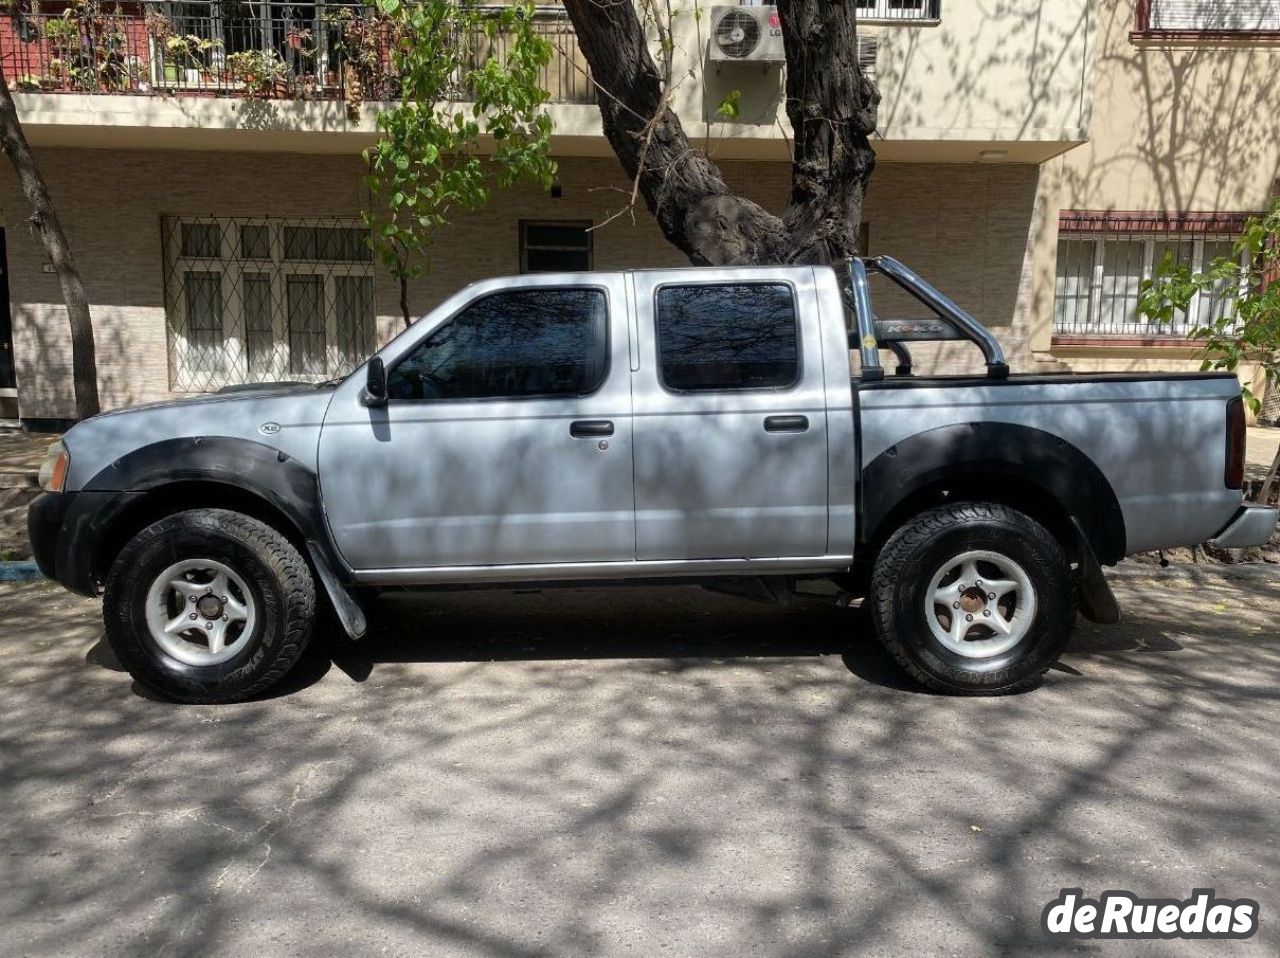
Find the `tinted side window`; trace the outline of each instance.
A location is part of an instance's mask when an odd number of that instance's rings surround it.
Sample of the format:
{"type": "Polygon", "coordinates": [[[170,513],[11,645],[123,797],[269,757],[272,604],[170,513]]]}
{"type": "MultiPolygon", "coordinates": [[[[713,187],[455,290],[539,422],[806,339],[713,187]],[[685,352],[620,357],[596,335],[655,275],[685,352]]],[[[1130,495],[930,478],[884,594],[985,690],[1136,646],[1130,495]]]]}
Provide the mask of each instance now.
{"type": "Polygon", "coordinates": [[[798,327],[792,291],[786,284],[760,284],[669,286],[657,291],[656,318],[662,380],[667,387],[681,391],[778,388],[793,385],[798,377],[798,327]]]}
{"type": "Polygon", "coordinates": [[[604,293],[596,289],[526,289],[495,293],[470,304],[398,363],[388,376],[388,393],[392,399],[444,400],[576,396],[592,392],[602,383],[607,370],[607,307],[604,293]]]}

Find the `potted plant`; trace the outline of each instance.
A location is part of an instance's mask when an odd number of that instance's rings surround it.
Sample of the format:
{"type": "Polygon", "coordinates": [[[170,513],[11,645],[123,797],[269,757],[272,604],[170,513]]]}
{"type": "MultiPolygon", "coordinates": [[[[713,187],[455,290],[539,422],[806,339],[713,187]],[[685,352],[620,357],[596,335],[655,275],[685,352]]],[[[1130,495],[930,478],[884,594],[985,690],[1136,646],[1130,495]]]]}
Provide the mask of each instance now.
{"type": "Polygon", "coordinates": [[[81,33],[79,23],[65,14],[72,12],[68,10],[63,16],[46,20],[42,29],[44,37],[56,53],[63,59],[67,59],[81,47],[81,33]]]}
{"type": "Polygon", "coordinates": [[[216,50],[220,50],[223,45],[221,41],[192,34],[181,36],[172,36],[165,43],[167,54],[182,72],[181,76],[189,86],[198,87],[211,75],[206,56],[216,50]]]}
{"type": "Polygon", "coordinates": [[[170,55],[169,41],[175,37],[175,31],[171,19],[156,10],[148,10],[145,15],[144,22],[152,42],[153,57],[159,58],[161,70],[156,77],[157,81],[163,80],[167,84],[175,84],[179,78],[179,67],[170,55]]]}
{"type": "Polygon", "coordinates": [[[227,56],[226,63],[227,69],[234,81],[241,83],[247,96],[251,98],[268,98],[287,80],[287,68],[274,50],[248,50],[233,53],[227,56]]]}

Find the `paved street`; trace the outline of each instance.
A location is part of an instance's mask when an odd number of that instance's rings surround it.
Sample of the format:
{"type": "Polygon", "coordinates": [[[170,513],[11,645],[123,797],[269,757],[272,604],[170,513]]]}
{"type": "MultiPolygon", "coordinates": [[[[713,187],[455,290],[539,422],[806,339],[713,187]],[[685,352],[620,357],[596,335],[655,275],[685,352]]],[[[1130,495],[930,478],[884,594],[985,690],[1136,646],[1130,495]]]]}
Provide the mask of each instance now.
{"type": "Polygon", "coordinates": [[[865,639],[842,657],[854,616],[819,603],[781,610],[683,588],[386,597],[377,607],[377,637],[307,664],[284,695],[235,707],[178,707],[141,698],[100,641],[98,605],[44,585],[0,586],[4,851],[0,887],[0,955],[636,955],[1021,954],[1054,950],[1037,933],[1040,910],[1064,885],[1184,899],[1197,886],[1261,902],[1261,936],[1250,943],[1079,943],[1077,951],[1122,954],[1274,954],[1280,947],[1280,635],[1280,581],[1274,569],[1163,572],[1152,566],[1119,578],[1125,625],[1083,628],[1041,690],[1008,699],[950,699],[913,691],[865,639]]]}

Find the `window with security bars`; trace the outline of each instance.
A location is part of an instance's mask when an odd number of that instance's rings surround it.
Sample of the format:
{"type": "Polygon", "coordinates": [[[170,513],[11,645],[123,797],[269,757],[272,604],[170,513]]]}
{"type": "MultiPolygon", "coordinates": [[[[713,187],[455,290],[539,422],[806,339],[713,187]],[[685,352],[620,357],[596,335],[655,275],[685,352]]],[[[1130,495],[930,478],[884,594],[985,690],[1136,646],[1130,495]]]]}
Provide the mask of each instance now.
{"type": "Polygon", "coordinates": [[[165,283],[169,335],[171,387],[181,391],[207,391],[234,384],[288,380],[319,381],[345,375],[375,349],[374,263],[365,227],[345,220],[169,217],[162,220],[166,270],[165,283]]]}
{"type": "Polygon", "coordinates": [[[1172,31],[1201,33],[1236,32],[1268,32],[1280,30],[1280,0],[1143,0],[1139,12],[1140,22],[1145,12],[1145,23],[1139,28],[1155,31],[1172,31]]]}
{"type": "Polygon", "coordinates": [[[1063,336],[1088,335],[1131,337],[1187,337],[1192,330],[1224,315],[1230,290],[1224,287],[1197,294],[1186,314],[1180,314],[1173,323],[1155,325],[1135,315],[1142,279],[1151,278],[1166,256],[1197,271],[1208,267],[1215,258],[1231,256],[1235,237],[1231,234],[1179,233],[1117,233],[1083,234],[1066,233],[1059,235],[1055,291],[1053,333],[1063,336]]]}
{"type": "Polygon", "coordinates": [[[1273,426],[1280,425],[1280,386],[1269,383],[1263,395],[1263,403],[1258,418],[1260,423],[1273,426]]]}

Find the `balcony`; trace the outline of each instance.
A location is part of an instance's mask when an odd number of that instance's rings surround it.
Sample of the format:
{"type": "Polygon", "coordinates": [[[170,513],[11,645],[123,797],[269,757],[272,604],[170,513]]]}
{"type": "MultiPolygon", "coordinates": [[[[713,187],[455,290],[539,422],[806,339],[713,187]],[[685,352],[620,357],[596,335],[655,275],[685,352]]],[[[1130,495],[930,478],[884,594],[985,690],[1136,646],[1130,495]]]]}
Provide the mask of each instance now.
{"type": "MultiPolygon", "coordinates": [[[[358,154],[377,138],[378,104],[399,99],[390,28],[367,1],[281,3],[262,0],[7,0],[0,21],[0,56],[29,139],[35,146],[358,154]]],[[[882,90],[877,151],[885,161],[1040,163],[1087,139],[1093,101],[1089,53],[1094,32],[1093,1],[1003,0],[1001,18],[986,17],[948,6],[942,19],[942,0],[855,0],[860,19],[860,57],[882,90]]],[[[673,0],[673,106],[692,135],[714,144],[719,159],[787,161],[790,157],[781,64],[708,61],[708,2],[673,0]],[[720,105],[737,90],[739,110],[733,118],[720,113],[720,105]]],[[[539,81],[549,96],[555,150],[561,155],[611,157],[592,83],[569,19],[559,5],[546,0],[535,24],[555,50],[539,81]]],[[[469,37],[471,63],[504,53],[504,36],[489,37],[469,37]]],[[[445,96],[462,102],[469,98],[461,76],[445,96]]]]}
{"type": "MultiPolygon", "coordinates": [[[[91,0],[12,0],[0,22],[0,59],[11,87],[17,91],[89,95],[233,97],[253,100],[392,101],[400,96],[400,85],[391,54],[394,28],[364,4],[322,2],[278,4],[244,0],[199,0],[122,2],[91,0]]],[[[535,29],[555,47],[551,61],[542,71],[540,82],[553,103],[593,104],[596,93],[577,51],[572,27],[564,13],[553,8],[540,12],[535,29]]],[[[490,56],[504,56],[506,41],[501,33],[491,39],[479,30],[468,41],[469,57],[477,66],[490,56]]],[[[447,98],[469,99],[461,76],[447,98]]]]}

